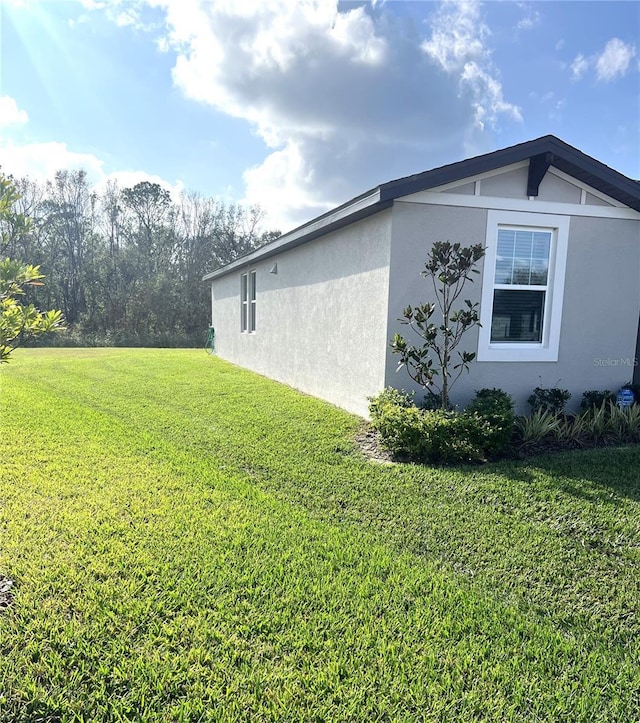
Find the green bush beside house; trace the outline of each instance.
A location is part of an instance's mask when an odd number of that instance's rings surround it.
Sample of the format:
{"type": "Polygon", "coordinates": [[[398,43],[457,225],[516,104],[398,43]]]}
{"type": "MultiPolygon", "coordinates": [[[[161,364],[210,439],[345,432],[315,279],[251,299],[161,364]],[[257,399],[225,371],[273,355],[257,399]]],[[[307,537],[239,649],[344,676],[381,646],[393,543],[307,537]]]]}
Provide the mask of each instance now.
{"type": "MultiPolygon", "coordinates": [[[[576,415],[565,414],[562,406],[538,403],[530,415],[515,417],[511,397],[500,389],[484,389],[477,391],[474,400],[462,411],[422,408],[415,405],[412,396],[403,391],[388,388],[371,399],[370,410],[372,427],[379,432],[382,444],[398,458],[418,462],[444,464],[482,462],[516,454],[521,455],[551,450],[640,443],[640,406],[637,402],[627,407],[618,406],[610,392],[584,392],[582,411],[576,415]]],[[[555,402],[562,399],[562,390],[535,389],[533,396],[555,402]]]]}

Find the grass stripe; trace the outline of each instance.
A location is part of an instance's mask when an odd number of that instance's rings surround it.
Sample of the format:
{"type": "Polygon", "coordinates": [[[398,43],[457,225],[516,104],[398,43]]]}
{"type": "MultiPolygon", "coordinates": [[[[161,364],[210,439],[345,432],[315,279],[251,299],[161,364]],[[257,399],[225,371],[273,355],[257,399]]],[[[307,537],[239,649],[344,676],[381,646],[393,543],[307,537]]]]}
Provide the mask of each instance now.
{"type": "Polygon", "coordinates": [[[632,720],[640,714],[637,633],[638,548],[637,450],[607,450],[542,459],[525,466],[503,465],[452,471],[409,466],[379,467],[359,457],[351,440],[359,420],[322,403],[192,350],[35,350],[22,353],[1,374],[0,571],[18,582],[15,606],[0,616],[0,720],[211,721],[272,720],[632,720]]]}

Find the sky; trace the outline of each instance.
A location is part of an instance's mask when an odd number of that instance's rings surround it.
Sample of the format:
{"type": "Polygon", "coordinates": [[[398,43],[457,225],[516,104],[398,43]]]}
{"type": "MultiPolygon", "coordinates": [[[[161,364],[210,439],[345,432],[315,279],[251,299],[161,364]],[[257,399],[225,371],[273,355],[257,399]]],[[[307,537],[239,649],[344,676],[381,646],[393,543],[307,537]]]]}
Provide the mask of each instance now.
{"type": "Polygon", "coordinates": [[[339,2],[328,0],[0,0],[0,170],[20,178],[51,179],[56,170],[84,168],[98,190],[113,177],[124,187],[146,180],[160,183],[176,193],[186,189],[233,202],[259,204],[266,214],[264,227],[286,231],[379,184],[551,133],[631,178],[640,178],[640,5],[639,1],[437,2],[339,2]]]}

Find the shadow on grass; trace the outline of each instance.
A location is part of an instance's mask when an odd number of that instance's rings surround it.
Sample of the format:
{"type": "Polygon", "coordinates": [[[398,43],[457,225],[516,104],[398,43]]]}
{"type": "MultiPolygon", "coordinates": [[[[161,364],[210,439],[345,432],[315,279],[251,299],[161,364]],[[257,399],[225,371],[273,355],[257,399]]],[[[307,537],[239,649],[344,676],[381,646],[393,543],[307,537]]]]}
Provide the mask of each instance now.
{"type": "Polygon", "coordinates": [[[533,482],[537,471],[542,471],[556,481],[557,488],[571,495],[588,501],[616,505],[622,496],[640,502],[640,445],[619,447],[604,447],[585,450],[574,450],[531,457],[518,463],[507,463],[510,478],[525,482],[533,482]]]}

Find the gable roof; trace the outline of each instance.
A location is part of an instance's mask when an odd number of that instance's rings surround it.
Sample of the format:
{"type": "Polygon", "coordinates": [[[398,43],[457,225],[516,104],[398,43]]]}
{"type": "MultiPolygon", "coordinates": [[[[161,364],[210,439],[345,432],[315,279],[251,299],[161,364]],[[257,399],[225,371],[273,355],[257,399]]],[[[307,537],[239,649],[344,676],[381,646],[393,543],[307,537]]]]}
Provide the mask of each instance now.
{"type": "Polygon", "coordinates": [[[640,183],[618,172],[552,135],[547,135],[530,141],[409,176],[384,183],[283,235],[277,239],[215,271],[205,275],[202,280],[210,280],[226,274],[237,268],[275,255],[390,207],[396,199],[421,191],[428,190],[529,159],[528,195],[537,196],[539,185],[550,165],[631,208],[640,212],[640,183]]]}

